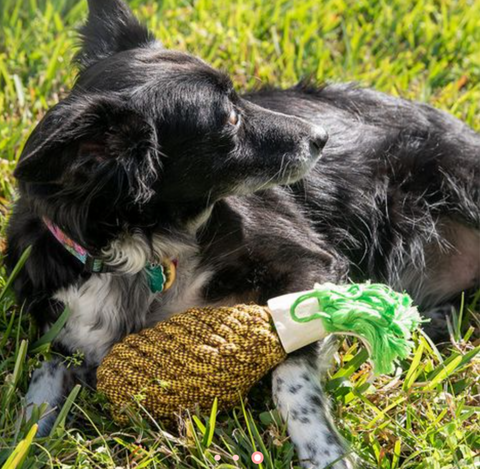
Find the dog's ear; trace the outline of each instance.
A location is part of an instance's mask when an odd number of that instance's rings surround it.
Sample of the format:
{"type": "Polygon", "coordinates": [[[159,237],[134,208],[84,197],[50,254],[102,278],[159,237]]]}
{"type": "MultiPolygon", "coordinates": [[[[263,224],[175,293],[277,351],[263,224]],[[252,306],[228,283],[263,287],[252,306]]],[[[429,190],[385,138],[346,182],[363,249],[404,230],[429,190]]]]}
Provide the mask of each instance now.
{"type": "Polygon", "coordinates": [[[83,40],[83,45],[75,60],[81,67],[86,68],[100,60],[119,52],[143,46],[155,41],[153,34],[149,32],[147,28],[140,23],[126,4],[121,0],[88,0],[89,14],[87,22],[80,30],[80,34],[83,40]]]}
{"type": "Polygon", "coordinates": [[[30,136],[13,174],[19,181],[33,183],[60,183],[72,176],[93,177],[96,170],[110,163],[115,163],[115,167],[124,169],[121,174],[128,180],[130,188],[141,192],[141,188],[133,186],[140,184],[145,190],[156,176],[156,169],[159,164],[155,158],[158,144],[154,125],[138,114],[112,99],[103,98],[95,99],[89,98],[89,101],[63,101],[48,112],[30,136]]]}

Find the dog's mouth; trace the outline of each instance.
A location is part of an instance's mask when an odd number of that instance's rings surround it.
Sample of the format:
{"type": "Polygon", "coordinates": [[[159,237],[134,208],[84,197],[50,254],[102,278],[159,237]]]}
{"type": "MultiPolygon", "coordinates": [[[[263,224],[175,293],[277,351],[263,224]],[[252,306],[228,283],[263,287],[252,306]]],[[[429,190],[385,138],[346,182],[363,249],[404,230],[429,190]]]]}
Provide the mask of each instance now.
{"type": "Polygon", "coordinates": [[[315,166],[322,155],[321,149],[315,148],[310,148],[296,155],[284,155],[281,159],[280,167],[271,177],[259,176],[253,176],[244,181],[236,187],[235,195],[246,195],[271,188],[277,186],[285,186],[293,184],[305,177],[315,166]]]}
{"type": "Polygon", "coordinates": [[[291,184],[296,182],[306,176],[314,167],[323,154],[322,152],[323,146],[314,146],[310,142],[309,149],[305,152],[305,156],[299,158],[291,164],[286,163],[285,168],[281,170],[285,175],[285,180],[278,183],[281,184],[291,184]]]}

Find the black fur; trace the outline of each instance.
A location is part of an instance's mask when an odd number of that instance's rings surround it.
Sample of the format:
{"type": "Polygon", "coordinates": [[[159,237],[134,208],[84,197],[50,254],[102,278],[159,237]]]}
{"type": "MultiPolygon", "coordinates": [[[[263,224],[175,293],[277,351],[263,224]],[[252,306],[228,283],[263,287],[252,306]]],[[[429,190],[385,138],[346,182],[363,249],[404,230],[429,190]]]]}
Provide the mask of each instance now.
{"type": "MultiPolygon", "coordinates": [[[[478,283],[480,257],[468,244],[466,255],[475,259],[467,272],[451,273],[465,281],[441,284],[442,269],[456,267],[455,252],[462,250],[464,239],[476,241],[480,227],[480,135],[450,115],[425,105],[395,98],[350,84],[316,87],[304,82],[288,90],[266,89],[240,96],[234,91],[231,80],[196,57],[164,49],[119,0],[90,1],[90,17],[82,32],[83,48],[76,57],[81,69],[70,95],[50,110],[31,135],[15,171],[20,191],[8,229],[8,265],[11,270],[26,246],[33,245],[32,255],[14,285],[18,296],[45,328],[57,318],[64,304],[53,296],[62,289],[83,286],[91,277],[79,262],[60,246],[41,221],[46,216],[94,255],[105,256],[105,249],[121,237],[138,235],[153,258],[156,238],[192,250],[196,264],[187,285],[206,272],[212,273],[201,289],[200,303],[261,302],[280,294],[312,288],[314,282],[370,279],[387,282],[397,288],[408,290],[426,308],[437,306],[478,283]],[[238,124],[228,122],[232,112],[238,115],[238,124]]],[[[146,305],[141,289],[138,301],[122,313],[126,316],[121,327],[110,324],[107,348],[126,334],[149,323],[149,310],[139,313],[143,319],[129,318],[146,305]]],[[[116,275],[127,280],[109,284],[121,294],[122,288],[137,288],[128,278],[142,273],[124,271],[125,264],[115,264],[116,275]]],[[[168,295],[154,301],[167,310],[172,301],[168,295]]],[[[313,395],[310,402],[323,407],[321,397],[313,395]]],[[[59,339],[56,346],[68,349],[70,345],[59,339]]]]}

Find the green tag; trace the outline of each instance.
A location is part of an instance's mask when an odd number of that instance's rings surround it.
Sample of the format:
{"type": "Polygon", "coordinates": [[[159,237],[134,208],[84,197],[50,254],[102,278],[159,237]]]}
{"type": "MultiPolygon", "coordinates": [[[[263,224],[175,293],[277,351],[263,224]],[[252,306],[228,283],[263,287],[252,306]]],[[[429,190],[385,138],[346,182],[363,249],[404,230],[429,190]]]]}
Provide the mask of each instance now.
{"type": "Polygon", "coordinates": [[[155,265],[149,264],[145,269],[147,273],[148,278],[151,291],[155,293],[163,291],[166,281],[166,277],[164,271],[163,265],[155,265]]]}

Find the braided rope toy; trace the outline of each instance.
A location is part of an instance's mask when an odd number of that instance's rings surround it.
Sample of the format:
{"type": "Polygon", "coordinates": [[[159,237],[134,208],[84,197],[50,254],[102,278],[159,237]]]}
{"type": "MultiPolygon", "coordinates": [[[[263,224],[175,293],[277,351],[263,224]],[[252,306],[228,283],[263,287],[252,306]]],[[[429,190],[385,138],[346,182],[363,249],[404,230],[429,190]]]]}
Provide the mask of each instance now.
{"type": "Polygon", "coordinates": [[[382,284],[364,284],[342,285],[325,284],[316,286],[312,291],[286,295],[270,300],[267,307],[252,304],[215,308],[192,308],[137,334],[132,334],[113,347],[100,366],[97,373],[97,387],[112,403],[112,415],[119,424],[128,422],[124,411],[138,396],[142,396],[142,405],[155,418],[172,420],[179,411],[197,406],[202,410],[209,410],[217,397],[219,408],[226,409],[235,406],[252,386],[270,370],[287,358],[288,353],[333,333],[358,336],[366,345],[376,374],[393,372],[395,361],[407,357],[412,347],[411,333],[422,321],[408,294],[399,294],[382,284]]]}

